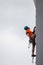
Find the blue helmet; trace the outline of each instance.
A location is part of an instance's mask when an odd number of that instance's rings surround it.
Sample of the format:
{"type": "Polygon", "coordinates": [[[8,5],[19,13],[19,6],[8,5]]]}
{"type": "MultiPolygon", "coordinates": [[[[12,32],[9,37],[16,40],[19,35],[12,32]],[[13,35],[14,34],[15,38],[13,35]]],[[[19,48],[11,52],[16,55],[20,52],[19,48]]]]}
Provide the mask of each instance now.
{"type": "Polygon", "coordinates": [[[30,29],[28,26],[26,26],[25,25],[24,30],[30,29]]]}

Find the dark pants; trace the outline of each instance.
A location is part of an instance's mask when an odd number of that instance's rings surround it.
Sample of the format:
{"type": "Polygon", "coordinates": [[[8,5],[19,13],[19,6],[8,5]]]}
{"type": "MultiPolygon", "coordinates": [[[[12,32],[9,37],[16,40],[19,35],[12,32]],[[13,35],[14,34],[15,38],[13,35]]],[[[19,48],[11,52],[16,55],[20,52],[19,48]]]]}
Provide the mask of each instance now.
{"type": "Polygon", "coordinates": [[[29,38],[32,40],[32,55],[34,55],[34,51],[36,43],[35,42],[36,34],[33,34],[32,37],[29,38]]]}

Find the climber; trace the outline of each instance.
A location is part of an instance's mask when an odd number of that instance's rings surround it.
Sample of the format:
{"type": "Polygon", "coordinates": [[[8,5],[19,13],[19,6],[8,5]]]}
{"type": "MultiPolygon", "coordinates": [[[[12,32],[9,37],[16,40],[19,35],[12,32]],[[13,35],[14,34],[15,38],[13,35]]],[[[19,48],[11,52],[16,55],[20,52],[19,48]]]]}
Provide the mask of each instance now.
{"type": "Polygon", "coordinates": [[[32,57],[35,57],[36,55],[34,53],[36,42],[35,44],[36,33],[35,32],[36,26],[34,27],[33,32],[32,32],[28,26],[25,26],[24,29],[26,31],[26,35],[30,38],[29,42],[32,43],[32,57]]]}

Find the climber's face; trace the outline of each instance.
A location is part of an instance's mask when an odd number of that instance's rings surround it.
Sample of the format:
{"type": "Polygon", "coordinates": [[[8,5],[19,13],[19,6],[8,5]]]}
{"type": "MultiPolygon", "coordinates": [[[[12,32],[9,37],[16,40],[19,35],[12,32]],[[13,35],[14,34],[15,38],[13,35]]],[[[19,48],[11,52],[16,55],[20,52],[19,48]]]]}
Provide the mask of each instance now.
{"type": "Polygon", "coordinates": [[[29,37],[29,33],[25,34],[29,37]]]}

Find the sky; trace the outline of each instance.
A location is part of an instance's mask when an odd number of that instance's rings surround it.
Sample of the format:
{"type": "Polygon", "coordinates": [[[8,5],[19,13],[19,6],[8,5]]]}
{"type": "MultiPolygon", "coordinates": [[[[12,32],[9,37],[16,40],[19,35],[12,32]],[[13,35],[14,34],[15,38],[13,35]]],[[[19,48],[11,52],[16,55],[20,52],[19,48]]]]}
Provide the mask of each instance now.
{"type": "Polygon", "coordinates": [[[0,65],[30,65],[28,64],[32,65],[31,60],[30,62],[31,58],[30,59],[31,54],[30,50],[31,52],[31,49],[28,50],[28,39],[25,34],[24,27],[26,25],[28,25],[31,29],[32,31],[33,29],[36,24],[35,20],[36,12],[35,14],[36,11],[35,6],[33,0],[24,0],[26,1],[22,0],[0,0],[0,65]],[[29,56],[29,52],[30,52],[30,56],[29,56]]]}

